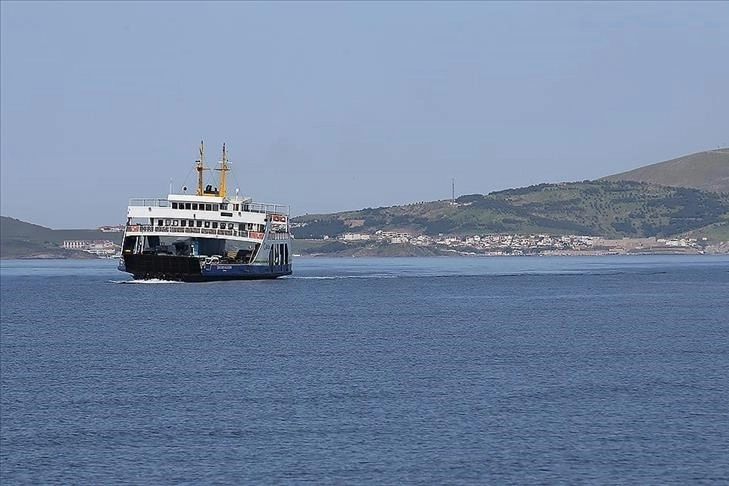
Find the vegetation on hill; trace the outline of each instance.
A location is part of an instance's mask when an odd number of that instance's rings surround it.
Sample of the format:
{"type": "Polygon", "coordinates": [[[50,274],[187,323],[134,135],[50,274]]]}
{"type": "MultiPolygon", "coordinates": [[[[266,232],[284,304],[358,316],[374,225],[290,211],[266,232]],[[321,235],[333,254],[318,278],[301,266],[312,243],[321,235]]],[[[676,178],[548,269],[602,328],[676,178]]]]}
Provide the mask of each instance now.
{"type": "Polygon", "coordinates": [[[704,240],[710,242],[729,242],[729,221],[722,221],[724,222],[715,223],[704,227],[689,231],[682,235],[681,236],[688,238],[695,238],[699,240],[704,240]]]}
{"type": "Polygon", "coordinates": [[[13,218],[0,216],[0,258],[96,258],[92,255],[83,251],[67,250],[62,247],[63,241],[75,239],[84,240],[113,240],[121,238],[119,233],[106,233],[96,230],[55,230],[45,227],[29,223],[13,218]]]}
{"type": "Polygon", "coordinates": [[[303,239],[294,239],[293,244],[293,250],[296,255],[327,255],[361,257],[373,256],[384,257],[437,256],[454,255],[456,251],[446,251],[441,248],[421,246],[406,244],[391,244],[380,241],[358,241],[345,243],[339,240],[303,239]]]}
{"type": "Polygon", "coordinates": [[[729,194],[715,193],[686,188],[659,186],[639,182],[602,180],[555,184],[546,184],[495,192],[485,195],[476,194],[459,197],[455,202],[441,201],[321,215],[305,215],[291,220],[298,226],[293,230],[297,238],[316,238],[337,236],[347,232],[374,233],[378,230],[430,235],[445,234],[461,235],[499,233],[524,234],[575,234],[614,237],[661,237],[677,235],[713,224],[729,220],[729,194]]]}
{"type": "Polygon", "coordinates": [[[729,192],[729,149],[725,148],[697,153],[650,165],[626,172],[606,177],[602,180],[614,181],[623,180],[635,181],[667,186],[692,188],[715,192],[729,192]]]}
{"type": "MultiPolygon", "coordinates": [[[[335,237],[348,233],[374,234],[379,231],[434,236],[441,234],[462,236],[492,234],[514,234],[585,235],[611,238],[630,237],[671,237],[684,236],[715,241],[727,241],[729,232],[729,148],[694,154],[593,181],[538,185],[494,192],[487,195],[476,194],[461,196],[455,201],[438,201],[327,214],[306,215],[292,218],[295,251],[331,253],[350,252],[354,255],[371,250],[374,243],[344,243],[333,240],[321,241],[324,236],[335,237]]],[[[87,253],[64,250],[61,245],[65,239],[110,240],[120,239],[121,235],[92,230],[54,230],[3,216],[0,227],[0,258],[47,257],[89,257],[87,253]]],[[[377,249],[378,254],[401,250],[383,247],[377,249]]]]}

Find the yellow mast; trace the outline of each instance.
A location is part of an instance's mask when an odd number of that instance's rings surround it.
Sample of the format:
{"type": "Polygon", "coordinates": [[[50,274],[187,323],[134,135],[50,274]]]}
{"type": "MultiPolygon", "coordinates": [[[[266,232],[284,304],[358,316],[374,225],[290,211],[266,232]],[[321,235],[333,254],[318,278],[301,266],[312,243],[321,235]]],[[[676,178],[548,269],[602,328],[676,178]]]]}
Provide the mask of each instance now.
{"type": "Polygon", "coordinates": [[[197,171],[197,195],[202,197],[203,193],[203,170],[205,170],[204,163],[204,145],[202,140],[199,149],[199,158],[196,162],[195,167],[197,171]]]}
{"type": "Polygon", "coordinates": [[[219,183],[219,197],[226,197],[226,173],[229,169],[226,148],[225,144],[224,142],[222,152],[222,159],[220,162],[220,167],[215,170],[220,170],[219,183]]]}

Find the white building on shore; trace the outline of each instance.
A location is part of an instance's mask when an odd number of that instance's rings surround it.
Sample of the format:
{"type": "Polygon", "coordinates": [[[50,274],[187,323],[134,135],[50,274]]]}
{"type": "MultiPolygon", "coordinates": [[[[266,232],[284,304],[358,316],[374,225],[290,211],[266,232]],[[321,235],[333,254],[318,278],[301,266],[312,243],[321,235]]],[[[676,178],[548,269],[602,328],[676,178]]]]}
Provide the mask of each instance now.
{"type": "Polygon", "coordinates": [[[79,250],[94,254],[101,257],[113,257],[121,250],[120,246],[109,240],[64,240],[62,246],[64,249],[73,250],[79,250]]]}

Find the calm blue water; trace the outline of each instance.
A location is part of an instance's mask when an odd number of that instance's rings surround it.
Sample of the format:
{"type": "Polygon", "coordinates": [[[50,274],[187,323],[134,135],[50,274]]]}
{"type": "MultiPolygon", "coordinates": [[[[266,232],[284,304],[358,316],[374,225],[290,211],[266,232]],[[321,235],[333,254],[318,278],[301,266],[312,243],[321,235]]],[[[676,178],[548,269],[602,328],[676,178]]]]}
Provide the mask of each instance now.
{"type": "Polygon", "coordinates": [[[0,396],[0,482],[4,484],[206,484],[566,484],[726,484],[729,480],[729,257],[685,257],[296,259],[294,277],[273,281],[194,284],[129,282],[112,261],[1,261],[0,396]]]}

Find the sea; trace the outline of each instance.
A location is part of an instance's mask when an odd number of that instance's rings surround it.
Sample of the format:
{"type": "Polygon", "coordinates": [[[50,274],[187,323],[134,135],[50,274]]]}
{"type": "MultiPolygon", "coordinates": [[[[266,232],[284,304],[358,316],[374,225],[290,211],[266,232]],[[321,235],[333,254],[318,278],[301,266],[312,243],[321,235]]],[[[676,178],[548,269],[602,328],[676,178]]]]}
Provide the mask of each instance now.
{"type": "Polygon", "coordinates": [[[202,283],[135,282],[116,269],[116,260],[4,260],[0,262],[0,484],[266,484],[365,485],[598,484],[662,485],[729,484],[729,256],[688,256],[341,258],[296,258],[292,276],[269,281],[202,283]]]}

